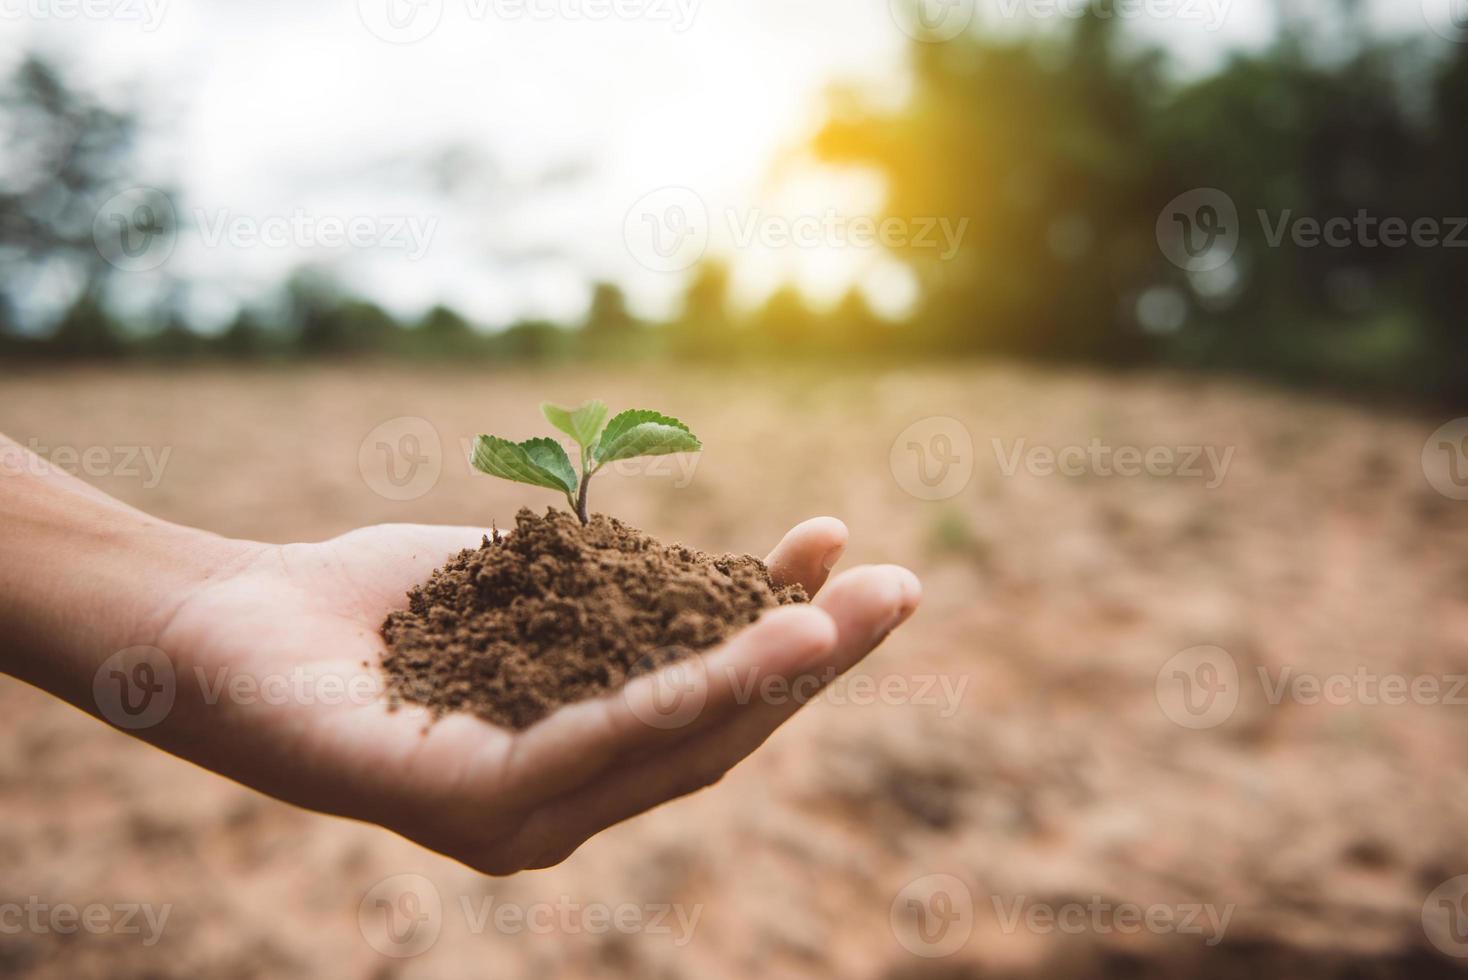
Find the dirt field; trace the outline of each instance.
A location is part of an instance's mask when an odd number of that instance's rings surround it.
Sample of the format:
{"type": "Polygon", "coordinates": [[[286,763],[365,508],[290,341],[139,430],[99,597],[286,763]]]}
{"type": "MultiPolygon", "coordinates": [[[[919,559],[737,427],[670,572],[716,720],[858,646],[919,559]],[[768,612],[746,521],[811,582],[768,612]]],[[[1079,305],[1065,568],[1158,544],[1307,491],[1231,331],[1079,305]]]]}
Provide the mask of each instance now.
{"type": "Polygon", "coordinates": [[[470,475],[460,442],[483,430],[522,438],[542,433],[537,402],[599,396],[616,408],[648,405],[686,418],[708,447],[695,468],[600,479],[598,506],[658,535],[708,549],[764,551],[794,521],[828,512],[849,522],[853,541],[844,564],[897,560],[924,578],[924,608],[850,680],[834,688],[715,789],[602,834],[562,867],[500,881],[483,878],[376,829],[293,810],[159,753],[13,681],[0,681],[0,976],[58,978],[692,978],[813,976],[916,980],[998,977],[1454,976],[1467,955],[1468,795],[1468,608],[1468,504],[1437,493],[1423,476],[1423,442],[1443,420],[1387,414],[1229,383],[996,368],[905,371],[809,382],[796,373],[517,372],[356,369],[25,374],[0,380],[0,431],[51,452],[97,448],[89,480],[148,511],[224,533],[272,540],[319,539],[371,522],[507,523],[518,505],[550,506],[554,495],[470,475]],[[402,958],[374,949],[369,891],[394,875],[422,875],[441,904],[430,949],[402,958]],[[35,904],[170,907],[159,933],[139,932],[11,928],[35,904]],[[1059,452],[1069,473],[1052,472],[1039,448],[1059,452]],[[1149,462],[1125,476],[1124,449],[1149,462]],[[1419,685],[1399,698],[1389,678],[1419,685]]]}

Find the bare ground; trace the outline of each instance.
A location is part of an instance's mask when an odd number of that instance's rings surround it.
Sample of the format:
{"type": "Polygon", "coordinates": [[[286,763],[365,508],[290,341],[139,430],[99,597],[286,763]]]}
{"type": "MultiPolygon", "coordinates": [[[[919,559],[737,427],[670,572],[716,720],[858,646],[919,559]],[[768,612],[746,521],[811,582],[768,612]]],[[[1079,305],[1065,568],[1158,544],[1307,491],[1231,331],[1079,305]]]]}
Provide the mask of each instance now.
{"type": "Polygon", "coordinates": [[[923,610],[860,669],[873,686],[838,685],[715,789],[604,833],[559,869],[489,880],[375,829],[293,810],[155,751],[13,681],[0,682],[0,902],[172,906],[162,937],[19,928],[0,914],[0,976],[55,977],[669,978],[820,976],[915,980],[997,977],[1425,977],[1453,974],[1468,949],[1428,893],[1468,869],[1468,691],[1448,692],[1468,667],[1468,505],[1444,498],[1423,479],[1422,444],[1440,422],[1226,383],[1160,376],[1109,377],[1002,367],[902,371],[814,381],[792,372],[318,370],[98,371],[25,374],[0,381],[0,431],[47,449],[105,447],[112,462],[90,480],[134,504],[177,521],[269,540],[320,539],[369,522],[507,523],[520,504],[552,504],[549,494],[471,476],[460,443],[478,432],[539,435],[538,401],[600,396],[616,407],[651,406],[686,418],[708,447],[690,478],[675,468],[600,480],[596,505],[660,536],[708,549],[763,551],[800,518],[831,512],[853,528],[847,562],[900,561],[918,570],[928,590],[923,610]],[[1019,438],[1028,447],[1232,448],[1228,470],[1199,476],[1004,473],[1019,438]],[[372,949],[359,927],[359,903],[376,882],[399,873],[427,876],[444,903],[439,939],[422,955],[394,960],[372,949]],[[403,415],[425,418],[442,441],[442,470],[432,490],[410,501],[389,500],[359,451],[376,426],[403,415]],[[1216,645],[1238,669],[1237,706],[1210,728],[1185,728],[1158,680],[1177,653],[1216,645]],[[972,464],[972,477],[950,500],[926,501],[899,435],[918,422],[916,441],[972,464]],[[599,928],[583,911],[596,903],[698,911],[694,930],[599,928]],[[936,873],[972,924],[918,935],[907,899],[936,873]],[[488,899],[521,907],[572,907],[571,927],[514,933],[478,919],[488,899]],[[1370,676],[1438,679],[1441,694],[1392,705],[1370,695],[1370,676]],[[1350,677],[1331,704],[1271,695],[1281,679],[1350,677]],[[1174,916],[1174,926],[1134,929],[1095,907],[1131,904],[1174,916]],[[136,447],[169,454],[157,483],[120,465],[136,447]],[[1224,930],[1175,928],[1189,909],[1230,910],[1224,930]],[[933,445],[934,417],[957,419],[973,447],[933,445]]]}

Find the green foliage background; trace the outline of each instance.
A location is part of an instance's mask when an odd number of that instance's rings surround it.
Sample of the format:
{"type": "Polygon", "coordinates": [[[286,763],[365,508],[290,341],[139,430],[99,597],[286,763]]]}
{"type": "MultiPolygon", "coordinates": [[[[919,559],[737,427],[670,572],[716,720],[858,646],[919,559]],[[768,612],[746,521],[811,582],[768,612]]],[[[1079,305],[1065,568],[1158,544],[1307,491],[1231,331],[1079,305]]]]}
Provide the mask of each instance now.
{"type": "Polygon", "coordinates": [[[835,92],[812,149],[825,162],[873,167],[887,178],[889,214],[969,220],[959,253],[945,261],[929,248],[899,253],[921,283],[920,306],[904,323],[882,320],[854,293],[832,310],[811,310],[795,290],[781,290],[753,313],[737,313],[729,301],[729,270],[710,261],[690,274],[680,314],[667,323],[645,323],[630,313],[618,286],[599,284],[584,323],[527,322],[489,330],[442,306],[409,324],[305,271],[285,282],[272,309],[244,311],[225,332],[202,337],[165,302],[144,324],[113,310],[115,270],[99,259],[89,235],[97,200],[126,173],[136,120],[99,108],[39,59],[27,61],[3,92],[12,138],[34,141],[28,173],[7,173],[0,194],[0,360],[233,359],[384,357],[452,360],[839,359],[891,360],[996,355],[1125,367],[1157,364],[1252,374],[1435,401],[1468,402],[1468,247],[1271,247],[1255,214],[1418,219],[1468,217],[1468,46],[1375,40],[1361,27],[1344,50],[1319,56],[1311,38],[1287,27],[1265,51],[1234,57],[1207,76],[1179,80],[1161,53],[1118,34],[1117,20],[1089,15],[1066,31],[1017,39],[971,38],[911,47],[912,97],[896,111],[869,103],[859,92],[835,92]],[[1210,289],[1164,259],[1154,231],[1163,206],[1185,190],[1221,188],[1238,204],[1243,238],[1226,289],[1210,289]],[[36,264],[55,260],[82,270],[77,297],[63,317],[40,332],[17,325],[15,310],[36,264]],[[1148,297],[1172,312],[1160,326],[1138,312],[1148,297]]]}

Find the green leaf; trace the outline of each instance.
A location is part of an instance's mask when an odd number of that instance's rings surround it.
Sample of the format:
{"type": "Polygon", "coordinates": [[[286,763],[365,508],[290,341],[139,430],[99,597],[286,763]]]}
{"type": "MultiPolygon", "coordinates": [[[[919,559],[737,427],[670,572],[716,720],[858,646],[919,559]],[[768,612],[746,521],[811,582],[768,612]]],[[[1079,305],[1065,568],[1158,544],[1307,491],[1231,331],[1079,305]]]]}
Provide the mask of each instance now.
{"type": "Polygon", "coordinates": [[[702,445],[682,421],[648,410],[630,410],[617,415],[607,425],[596,445],[594,455],[599,464],[634,457],[698,451],[702,445]]]}
{"type": "Polygon", "coordinates": [[[574,409],[567,409],[548,402],[542,404],[541,409],[547,420],[559,430],[571,436],[581,447],[588,447],[594,444],[607,415],[607,406],[599,400],[589,400],[574,409]]]}
{"type": "Polygon", "coordinates": [[[568,492],[574,492],[578,485],[578,479],[568,455],[562,446],[553,439],[543,437],[529,440],[520,444],[537,466],[553,475],[568,492]]]}
{"type": "Polygon", "coordinates": [[[471,457],[472,466],[490,475],[513,481],[560,491],[570,494],[576,490],[578,481],[567,454],[559,444],[548,438],[533,439],[519,444],[494,436],[481,435],[475,441],[471,457]]]}

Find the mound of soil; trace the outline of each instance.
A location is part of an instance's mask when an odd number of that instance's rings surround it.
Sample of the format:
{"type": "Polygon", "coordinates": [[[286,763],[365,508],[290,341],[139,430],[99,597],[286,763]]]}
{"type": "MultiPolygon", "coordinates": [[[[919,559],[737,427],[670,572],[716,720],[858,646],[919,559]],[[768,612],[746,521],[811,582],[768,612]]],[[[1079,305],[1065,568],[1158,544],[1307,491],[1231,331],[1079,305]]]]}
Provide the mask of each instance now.
{"type": "Polygon", "coordinates": [[[513,533],[460,553],[409,594],[409,610],[390,614],[380,630],[389,650],[383,662],[391,702],[425,705],[437,713],[468,710],[495,724],[522,730],[562,705],[616,690],[633,677],[711,647],[756,619],[767,607],[808,600],[800,586],[776,586],[763,562],[749,555],[712,556],[678,545],[667,545],[612,518],[596,514],[584,528],[570,513],[551,509],[541,518],[522,508],[513,533]]]}

